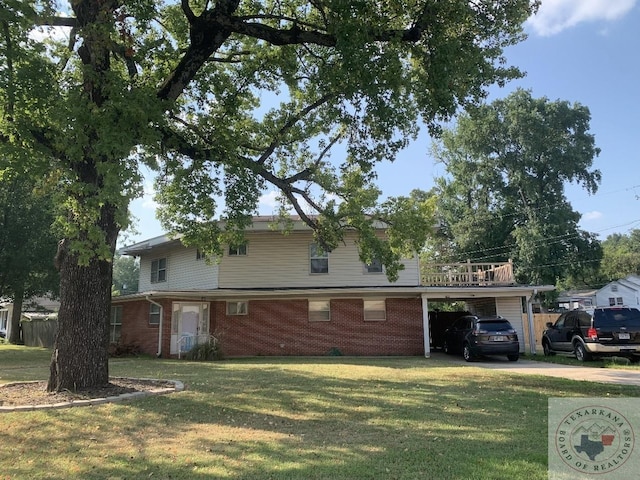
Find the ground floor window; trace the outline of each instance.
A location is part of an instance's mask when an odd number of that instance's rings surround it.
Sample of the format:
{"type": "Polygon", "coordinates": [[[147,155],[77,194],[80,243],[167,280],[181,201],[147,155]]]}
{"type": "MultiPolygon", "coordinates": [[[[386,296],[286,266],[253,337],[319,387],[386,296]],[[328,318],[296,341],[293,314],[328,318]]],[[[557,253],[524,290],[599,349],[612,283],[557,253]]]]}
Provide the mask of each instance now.
{"type": "Polygon", "coordinates": [[[386,321],[386,305],[384,299],[364,299],[364,321],[386,321]]]}
{"type": "Polygon", "coordinates": [[[227,315],[231,316],[242,315],[248,315],[248,301],[230,301],[226,303],[226,309],[227,315]]]}
{"type": "Polygon", "coordinates": [[[149,324],[152,325],[159,325],[160,321],[161,312],[161,308],[160,305],[150,303],[149,306],[149,324]]]}
{"type": "Polygon", "coordinates": [[[330,321],[330,300],[309,300],[309,321],[330,321]]]}
{"type": "Polygon", "coordinates": [[[111,310],[109,338],[111,343],[117,343],[120,339],[121,334],[122,318],[122,308],[121,304],[116,306],[112,306],[111,310]]]}

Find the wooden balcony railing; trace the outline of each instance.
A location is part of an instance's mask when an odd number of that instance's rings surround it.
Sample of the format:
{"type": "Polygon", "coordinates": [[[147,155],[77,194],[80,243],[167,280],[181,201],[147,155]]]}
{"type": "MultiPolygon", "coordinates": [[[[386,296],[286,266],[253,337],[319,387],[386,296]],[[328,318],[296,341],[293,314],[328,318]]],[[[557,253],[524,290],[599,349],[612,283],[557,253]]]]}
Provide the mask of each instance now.
{"type": "Polygon", "coordinates": [[[422,281],[423,285],[432,286],[488,286],[511,285],[515,284],[515,280],[513,272],[513,265],[511,261],[507,262],[481,263],[471,263],[471,260],[464,263],[428,264],[422,266],[422,281]]]}

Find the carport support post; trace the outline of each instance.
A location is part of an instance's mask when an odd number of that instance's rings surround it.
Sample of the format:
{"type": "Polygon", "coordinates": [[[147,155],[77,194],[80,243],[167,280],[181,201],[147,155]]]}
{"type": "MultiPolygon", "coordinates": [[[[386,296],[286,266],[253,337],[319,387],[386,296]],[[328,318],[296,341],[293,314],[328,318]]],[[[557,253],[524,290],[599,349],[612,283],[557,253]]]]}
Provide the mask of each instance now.
{"type": "Polygon", "coordinates": [[[428,301],[427,296],[424,294],[421,295],[422,305],[423,333],[424,347],[424,354],[425,358],[430,358],[430,337],[429,324],[428,301]]]}
{"type": "Polygon", "coordinates": [[[537,292],[534,292],[531,296],[527,298],[527,313],[529,328],[529,346],[531,355],[536,355],[536,342],[534,325],[533,306],[532,308],[533,299],[537,292]]]}

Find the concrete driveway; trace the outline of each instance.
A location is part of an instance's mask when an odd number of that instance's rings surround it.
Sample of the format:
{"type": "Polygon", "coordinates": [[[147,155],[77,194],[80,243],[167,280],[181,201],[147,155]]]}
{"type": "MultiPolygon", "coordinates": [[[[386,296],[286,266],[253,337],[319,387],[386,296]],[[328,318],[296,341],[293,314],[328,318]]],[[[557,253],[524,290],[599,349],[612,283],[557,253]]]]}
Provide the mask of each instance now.
{"type": "Polygon", "coordinates": [[[437,361],[445,361],[450,363],[474,367],[478,367],[522,374],[531,374],[556,377],[581,381],[586,381],[603,383],[624,384],[640,386],[640,370],[630,370],[573,366],[526,360],[521,359],[516,362],[509,362],[506,357],[496,356],[486,357],[474,362],[466,362],[461,356],[449,355],[439,352],[432,352],[430,358],[437,361]]]}

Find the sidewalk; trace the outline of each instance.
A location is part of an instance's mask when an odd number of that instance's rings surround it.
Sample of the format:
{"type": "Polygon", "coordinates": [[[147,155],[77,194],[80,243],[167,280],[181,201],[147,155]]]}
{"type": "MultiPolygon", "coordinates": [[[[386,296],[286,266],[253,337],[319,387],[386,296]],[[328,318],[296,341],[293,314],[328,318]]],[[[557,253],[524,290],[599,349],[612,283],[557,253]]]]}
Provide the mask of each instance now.
{"type": "Polygon", "coordinates": [[[500,356],[482,358],[480,361],[468,362],[456,355],[447,355],[441,352],[431,352],[431,358],[440,361],[446,361],[455,364],[486,368],[514,373],[531,374],[602,383],[623,384],[640,386],[640,370],[629,370],[610,368],[581,367],[526,360],[521,359],[516,362],[511,362],[500,356]]]}

